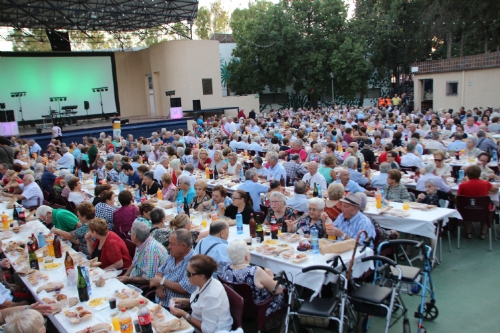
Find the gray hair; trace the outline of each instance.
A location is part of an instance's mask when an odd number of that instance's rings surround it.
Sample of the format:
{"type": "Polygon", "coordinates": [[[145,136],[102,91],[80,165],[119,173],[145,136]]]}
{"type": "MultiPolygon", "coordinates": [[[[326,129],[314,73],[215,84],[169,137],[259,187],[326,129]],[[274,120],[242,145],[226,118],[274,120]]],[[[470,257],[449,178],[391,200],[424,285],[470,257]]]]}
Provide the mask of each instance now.
{"type": "Polygon", "coordinates": [[[467,139],[467,140],[471,140],[474,144],[475,147],[477,144],[477,140],[478,142],[477,138],[469,136],[467,139]]]}
{"type": "Polygon", "coordinates": [[[54,163],[51,163],[47,164],[46,168],[48,169],[51,168],[56,168],[56,164],[54,163]]]}
{"type": "Polygon", "coordinates": [[[440,135],[438,132],[434,132],[432,133],[431,134],[431,139],[436,140],[438,140],[440,135]]]}
{"type": "Polygon", "coordinates": [[[72,178],[76,178],[74,175],[70,174],[69,174],[65,176],[64,180],[66,183],[67,184],[72,178]]]}
{"type": "Polygon", "coordinates": [[[173,159],[170,163],[170,164],[172,168],[172,169],[176,170],[180,168],[181,162],[179,159],[173,159]]]}
{"type": "Polygon", "coordinates": [[[190,176],[185,174],[181,174],[178,178],[178,181],[183,183],[184,184],[189,186],[189,188],[192,184],[191,185],[192,180],[191,182],[191,178],[190,176]]]}
{"type": "Polygon", "coordinates": [[[154,208],[150,213],[151,223],[153,224],[157,224],[161,222],[165,217],[165,213],[163,209],[161,208],[154,208]]]}
{"type": "Polygon", "coordinates": [[[161,156],[159,160],[159,164],[163,164],[162,163],[169,160],[168,156],[162,155],[164,156],[161,156]]]}
{"type": "Polygon", "coordinates": [[[41,313],[35,310],[31,309],[27,309],[25,310],[17,311],[10,314],[5,320],[6,323],[4,327],[5,332],[18,333],[35,333],[39,332],[40,327],[44,327],[44,319],[41,313]]]}
{"type": "Polygon", "coordinates": [[[362,213],[365,210],[367,202],[367,197],[365,193],[363,192],[358,192],[354,194],[357,195],[361,200],[360,207],[359,205],[359,209],[362,213]]]}
{"type": "Polygon", "coordinates": [[[52,213],[53,208],[45,205],[41,205],[43,206],[39,206],[36,211],[36,217],[39,218],[42,216],[47,216],[48,213],[52,213]]]}
{"type": "Polygon", "coordinates": [[[220,233],[220,232],[229,228],[228,224],[224,221],[218,220],[219,221],[215,221],[210,224],[209,233],[210,235],[214,236],[220,233]]]}
{"type": "Polygon", "coordinates": [[[181,228],[173,231],[171,234],[175,235],[178,243],[182,243],[186,244],[187,247],[191,248],[193,244],[191,233],[189,230],[182,228],[181,228]]]}
{"type": "Polygon", "coordinates": [[[250,169],[245,172],[245,179],[247,180],[251,180],[254,176],[255,175],[257,174],[255,170],[250,169]]]}
{"type": "Polygon", "coordinates": [[[432,177],[434,178],[430,178],[426,180],[425,181],[426,186],[428,184],[429,184],[436,187],[439,187],[440,183],[440,180],[437,178],[432,177]]]}
{"type": "Polygon", "coordinates": [[[391,170],[391,164],[387,162],[384,162],[380,164],[379,169],[380,173],[388,173],[389,170],[391,170]]]}
{"type": "Polygon", "coordinates": [[[278,154],[274,152],[271,152],[267,154],[267,161],[272,160],[277,162],[279,158],[278,154]]]}
{"type": "Polygon", "coordinates": [[[43,172],[45,167],[42,163],[36,163],[34,167],[34,171],[37,172],[43,172]]]}
{"type": "Polygon", "coordinates": [[[248,247],[246,243],[243,239],[235,239],[228,244],[227,249],[227,253],[230,260],[233,265],[239,265],[245,263],[245,258],[249,251],[248,247]]]}
{"type": "Polygon", "coordinates": [[[67,175],[70,174],[69,170],[67,169],[63,169],[59,171],[59,177],[62,177],[67,175]]]}
{"type": "Polygon", "coordinates": [[[435,169],[436,171],[436,167],[435,163],[431,162],[430,162],[426,164],[424,168],[426,174],[430,174],[434,173],[435,169]]]}
{"type": "Polygon", "coordinates": [[[300,159],[300,155],[296,154],[292,154],[290,157],[291,160],[295,161],[300,159]]]}
{"type": "Polygon", "coordinates": [[[146,177],[152,180],[154,180],[154,172],[152,171],[148,171],[144,173],[143,177],[146,177]]]}
{"type": "Polygon", "coordinates": [[[325,206],[325,202],[323,199],[319,198],[309,198],[307,202],[307,206],[309,209],[310,205],[316,205],[319,210],[322,211],[323,211],[325,206]]]}
{"type": "Polygon", "coordinates": [[[281,201],[285,204],[287,199],[285,195],[283,193],[279,192],[271,192],[270,196],[271,200],[273,199],[277,199],[281,201]]]}
{"type": "Polygon", "coordinates": [[[185,151],[186,150],[182,147],[177,147],[177,154],[184,155],[185,151]]]}
{"type": "Polygon", "coordinates": [[[483,130],[478,130],[477,135],[478,138],[481,138],[486,137],[486,132],[483,130]]]}
{"type": "Polygon", "coordinates": [[[408,152],[414,152],[415,148],[415,145],[411,143],[409,143],[408,145],[407,143],[407,148],[408,152]]]}
{"type": "Polygon", "coordinates": [[[137,221],[132,224],[131,232],[135,234],[137,238],[141,243],[145,242],[150,235],[150,230],[147,224],[146,223],[137,221]]]}
{"type": "Polygon", "coordinates": [[[298,194],[305,194],[307,189],[306,184],[304,181],[300,180],[298,181],[297,181],[294,187],[294,192],[298,194]]]}
{"type": "Polygon", "coordinates": [[[191,163],[187,163],[184,168],[185,170],[189,172],[194,171],[194,165],[191,163]]]}
{"type": "Polygon", "coordinates": [[[353,156],[349,156],[345,161],[345,165],[349,168],[354,168],[355,164],[356,166],[357,159],[353,156]]]}

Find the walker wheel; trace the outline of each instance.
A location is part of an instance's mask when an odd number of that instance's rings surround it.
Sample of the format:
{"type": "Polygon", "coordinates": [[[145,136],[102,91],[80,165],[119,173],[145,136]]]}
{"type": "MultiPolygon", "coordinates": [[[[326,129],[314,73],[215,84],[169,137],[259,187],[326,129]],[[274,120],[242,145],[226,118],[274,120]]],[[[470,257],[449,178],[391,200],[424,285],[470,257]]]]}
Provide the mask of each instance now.
{"type": "Polygon", "coordinates": [[[365,314],[359,313],[358,316],[357,330],[355,331],[358,333],[365,333],[369,330],[367,328],[368,320],[368,316],[365,314]]]}
{"type": "Polygon", "coordinates": [[[426,329],[423,327],[422,326],[419,332],[420,333],[426,333],[426,329]]]}
{"type": "Polygon", "coordinates": [[[411,333],[410,324],[408,319],[405,319],[403,322],[403,333],[411,333]]]}
{"type": "Polygon", "coordinates": [[[437,318],[439,313],[438,309],[434,304],[433,302],[426,302],[424,308],[423,318],[427,320],[433,320],[437,318]]]}

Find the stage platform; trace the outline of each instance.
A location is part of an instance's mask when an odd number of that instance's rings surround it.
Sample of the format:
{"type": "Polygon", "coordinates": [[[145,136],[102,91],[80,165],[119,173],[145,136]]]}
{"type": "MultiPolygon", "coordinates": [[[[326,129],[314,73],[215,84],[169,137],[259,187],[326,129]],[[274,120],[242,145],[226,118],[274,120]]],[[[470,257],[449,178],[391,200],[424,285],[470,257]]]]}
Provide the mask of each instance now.
{"type": "MultiPolygon", "coordinates": [[[[135,139],[140,136],[146,137],[150,137],[152,132],[165,128],[169,130],[187,129],[187,122],[193,118],[187,117],[176,119],[167,119],[167,117],[155,116],[136,116],[134,117],[120,117],[121,120],[128,119],[129,123],[121,125],[122,136],[129,134],[133,134],[135,139]]],[[[62,128],[63,136],[63,142],[67,144],[74,142],[81,143],[84,135],[89,135],[97,138],[102,131],[108,135],[112,135],[112,117],[108,120],[95,121],[94,119],[95,124],[90,124],[86,123],[78,126],[71,125],[62,128]]],[[[22,126],[19,127],[20,135],[23,139],[33,139],[45,150],[51,139],[52,134],[51,129],[53,124],[49,123],[44,131],[38,135],[35,128],[29,128],[23,129],[22,126]]]]}

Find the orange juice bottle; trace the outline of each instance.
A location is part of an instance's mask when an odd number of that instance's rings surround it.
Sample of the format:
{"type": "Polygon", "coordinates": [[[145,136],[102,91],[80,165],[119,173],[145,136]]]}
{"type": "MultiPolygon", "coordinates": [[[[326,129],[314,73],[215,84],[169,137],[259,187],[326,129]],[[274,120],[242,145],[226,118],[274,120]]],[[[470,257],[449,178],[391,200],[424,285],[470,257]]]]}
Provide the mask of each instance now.
{"type": "Polygon", "coordinates": [[[158,189],[157,194],[158,201],[159,200],[163,200],[163,194],[161,189],[158,189]]]}
{"type": "Polygon", "coordinates": [[[366,166],[367,166],[366,162],[363,162],[362,165],[362,170],[364,173],[367,169],[366,166]]]}
{"type": "Polygon", "coordinates": [[[47,240],[48,252],[49,256],[54,257],[55,257],[55,253],[53,243],[53,239],[49,239],[47,240]]]}
{"type": "Polygon", "coordinates": [[[121,333],[132,333],[135,331],[134,330],[131,317],[127,312],[125,308],[122,308],[121,311],[122,312],[119,318],[120,330],[121,333]]]}
{"type": "Polygon", "coordinates": [[[4,230],[10,229],[9,228],[9,217],[4,211],[1,216],[2,222],[2,226],[4,230]]]}
{"type": "Polygon", "coordinates": [[[209,167],[207,166],[205,169],[206,179],[210,179],[209,167]]]}
{"type": "Polygon", "coordinates": [[[382,207],[382,195],[378,190],[375,195],[376,204],[376,208],[379,209],[383,208],[382,207]]]}

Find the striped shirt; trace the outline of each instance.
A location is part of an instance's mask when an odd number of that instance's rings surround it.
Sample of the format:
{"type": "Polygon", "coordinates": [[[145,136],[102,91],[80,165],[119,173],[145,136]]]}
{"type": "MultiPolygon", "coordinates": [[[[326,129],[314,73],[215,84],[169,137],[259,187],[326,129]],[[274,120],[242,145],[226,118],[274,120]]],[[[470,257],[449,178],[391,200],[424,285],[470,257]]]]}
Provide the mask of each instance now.
{"type": "MultiPolygon", "coordinates": [[[[368,217],[358,211],[359,212],[349,220],[345,219],[343,213],[338,216],[333,225],[340,230],[350,237],[356,239],[357,235],[359,231],[364,230],[368,233],[368,236],[374,239],[376,235],[374,226],[368,217]]],[[[365,238],[365,234],[362,234],[359,239],[359,243],[362,243],[365,238]]],[[[372,244],[369,246],[373,248],[372,244]]]]}
{"type": "Polygon", "coordinates": [[[159,267],[163,265],[165,261],[168,257],[168,254],[164,246],[151,237],[148,237],[141,245],[137,247],[132,263],[133,267],[134,267],[130,274],[131,277],[141,277],[147,280],[152,279],[156,274],[159,267]]]}
{"type": "Polygon", "coordinates": [[[176,265],[174,257],[170,256],[165,262],[158,270],[158,272],[163,274],[164,278],[172,282],[178,282],[182,288],[188,293],[186,294],[179,294],[172,291],[166,288],[166,295],[165,299],[161,300],[158,296],[155,296],[156,303],[161,304],[165,307],[167,307],[170,299],[173,298],[189,298],[191,294],[195,291],[197,287],[190,284],[189,279],[186,275],[187,268],[190,258],[195,255],[195,251],[191,249],[189,253],[176,265]]]}

